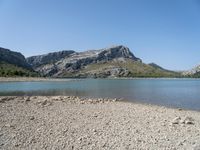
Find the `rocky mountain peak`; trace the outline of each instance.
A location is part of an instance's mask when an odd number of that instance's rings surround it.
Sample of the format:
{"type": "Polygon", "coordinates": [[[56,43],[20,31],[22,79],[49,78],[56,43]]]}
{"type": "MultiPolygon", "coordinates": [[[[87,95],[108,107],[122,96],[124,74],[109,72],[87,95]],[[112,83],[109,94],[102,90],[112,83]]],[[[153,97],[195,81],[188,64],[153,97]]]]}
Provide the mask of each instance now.
{"type": "Polygon", "coordinates": [[[114,46],[107,48],[101,49],[99,54],[97,55],[99,55],[98,58],[99,61],[104,60],[111,60],[119,58],[126,58],[131,59],[135,61],[140,61],[141,63],[141,59],[138,58],[134,56],[132,52],[131,52],[129,48],[122,45],[118,45],[120,46],[114,46]]]}
{"type": "Polygon", "coordinates": [[[102,49],[102,52],[105,56],[113,58],[123,57],[124,58],[129,58],[135,60],[141,60],[137,58],[136,58],[130,50],[129,48],[122,45],[117,45],[119,46],[115,46],[108,48],[102,49]]]}

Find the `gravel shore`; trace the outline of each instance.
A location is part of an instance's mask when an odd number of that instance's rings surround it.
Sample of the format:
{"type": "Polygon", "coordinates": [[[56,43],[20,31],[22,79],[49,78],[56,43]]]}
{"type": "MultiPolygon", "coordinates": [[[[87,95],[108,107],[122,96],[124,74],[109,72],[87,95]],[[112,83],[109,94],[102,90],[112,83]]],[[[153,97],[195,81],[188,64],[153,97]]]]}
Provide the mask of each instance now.
{"type": "Polygon", "coordinates": [[[0,82],[21,82],[25,81],[29,82],[40,81],[66,81],[77,80],[81,80],[79,79],[69,79],[65,78],[67,79],[63,78],[44,78],[40,77],[42,78],[38,77],[0,77],[0,82]]]}
{"type": "Polygon", "coordinates": [[[0,97],[0,149],[13,149],[11,150],[20,149],[58,149],[77,150],[82,149],[86,150],[91,149],[120,150],[145,149],[157,150],[173,149],[200,150],[200,112],[182,110],[180,109],[174,109],[157,106],[146,105],[117,101],[114,99],[86,99],[70,96],[43,97],[39,96],[33,97],[0,97]]]}

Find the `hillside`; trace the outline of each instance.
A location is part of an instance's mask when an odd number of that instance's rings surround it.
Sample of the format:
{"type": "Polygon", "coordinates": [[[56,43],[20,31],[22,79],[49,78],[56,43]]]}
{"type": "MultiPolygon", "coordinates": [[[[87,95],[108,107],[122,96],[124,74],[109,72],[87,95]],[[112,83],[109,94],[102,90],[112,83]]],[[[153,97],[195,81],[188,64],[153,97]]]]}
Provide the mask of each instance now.
{"type": "Polygon", "coordinates": [[[12,51],[8,49],[2,48],[0,46],[0,62],[4,62],[6,63],[15,65],[19,67],[25,68],[31,70],[31,67],[27,62],[25,58],[21,53],[12,51]]]}
{"type": "Polygon", "coordinates": [[[70,76],[79,77],[88,77],[97,78],[116,77],[179,77],[179,73],[157,69],[149,65],[145,64],[141,62],[130,60],[132,59],[124,59],[123,61],[117,60],[107,61],[109,62],[104,63],[102,62],[88,65],[80,70],[76,71],[77,72],[70,73],[66,72],[63,76],[70,77],[70,76]]]}
{"type": "Polygon", "coordinates": [[[0,48],[0,74],[1,78],[3,76],[7,77],[10,76],[38,76],[38,73],[35,72],[27,62],[24,56],[20,53],[12,51],[8,49],[2,48],[0,48]]]}
{"type": "Polygon", "coordinates": [[[162,68],[142,63],[142,60],[138,58],[131,52],[129,48],[121,45],[120,46],[116,46],[108,48],[97,50],[93,50],[82,52],[66,51],[51,53],[44,55],[35,56],[27,58],[27,60],[34,69],[39,72],[44,76],[61,77],[92,77],[96,78],[97,77],[130,77],[178,77],[179,73],[174,72],[166,70],[162,68]],[[57,56],[61,55],[61,57],[56,57],[56,59],[51,59],[52,55],[57,56]],[[45,61],[43,61],[45,57],[45,61]]]}
{"type": "Polygon", "coordinates": [[[26,77],[34,77],[39,76],[38,73],[35,72],[25,68],[19,67],[15,65],[4,62],[0,62],[0,77],[11,77],[15,76],[26,77]]]}
{"type": "Polygon", "coordinates": [[[70,50],[68,51],[61,51],[47,54],[43,55],[29,57],[28,56],[27,61],[32,67],[36,68],[40,66],[52,63],[56,63],[55,62],[60,60],[61,59],[66,57],[73,53],[75,53],[75,51],[70,50]]]}
{"type": "Polygon", "coordinates": [[[200,65],[198,65],[196,66],[190,70],[186,71],[185,71],[181,74],[186,77],[190,77],[199,78],[200,76],[200,65]]]}

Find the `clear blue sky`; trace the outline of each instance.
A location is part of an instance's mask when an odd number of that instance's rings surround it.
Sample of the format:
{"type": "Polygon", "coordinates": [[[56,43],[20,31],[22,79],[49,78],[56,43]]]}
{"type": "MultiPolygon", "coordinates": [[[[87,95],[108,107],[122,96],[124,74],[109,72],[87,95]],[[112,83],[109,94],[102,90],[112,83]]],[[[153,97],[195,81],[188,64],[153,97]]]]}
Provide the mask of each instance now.
{"type": "Polygon", "coordinates": [[[144,63],[154,62],[168,69],[177,70],[183,70],[188,69],[200,63],[200,0],[0,0],[0,47],[8,48],[15,51],[19,51],[26,56],[36,55],[59,50],[66,50],[71,49],[81,51],[88,49],[97,49],[115,45],[123,45],[128,46],[135,55],[143,60],[144,63]]]}

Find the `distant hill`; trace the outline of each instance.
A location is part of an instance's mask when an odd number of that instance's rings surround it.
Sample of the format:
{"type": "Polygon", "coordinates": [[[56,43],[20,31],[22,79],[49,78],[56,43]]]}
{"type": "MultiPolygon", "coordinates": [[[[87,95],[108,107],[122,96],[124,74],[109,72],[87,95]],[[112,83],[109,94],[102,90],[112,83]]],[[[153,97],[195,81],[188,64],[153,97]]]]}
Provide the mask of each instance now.
{"type": "Polygon", "coordinates": [[[198,77],[199,79],[200,75],[200,65],[198,65],[196,66],[190,70],[182,72],[182,76],[183,75],[186,77],[198,77]]]}
{"type": "Polygon", "coordinates": [[[59,77],[95,77],[93,78],[100,77],[175,77],[179,76],[179,73],[174,72],[166,70],[161,67],[157,67],[159,66],[154,64],[147,65],[149,64],[144,64],[140,58],[135,57],[128,47],[122,46],[124,45],[114,46],[115,47],[106,48],[98,50],[91,50],[83,52],[76,52],[71,50],[69,51],[63,51],[36,56],[31,57],[27,58],[27,62],[37,71],[42,75],[46,76],[59,77]]]}
{"type": "Polygon", "coordinates": [[[0,76],[36,76],[38,75],[31,67],[27,62],[24,56],[20,53],[12,51],[8,49],[2,48],[0,48],[0,76]]]}

